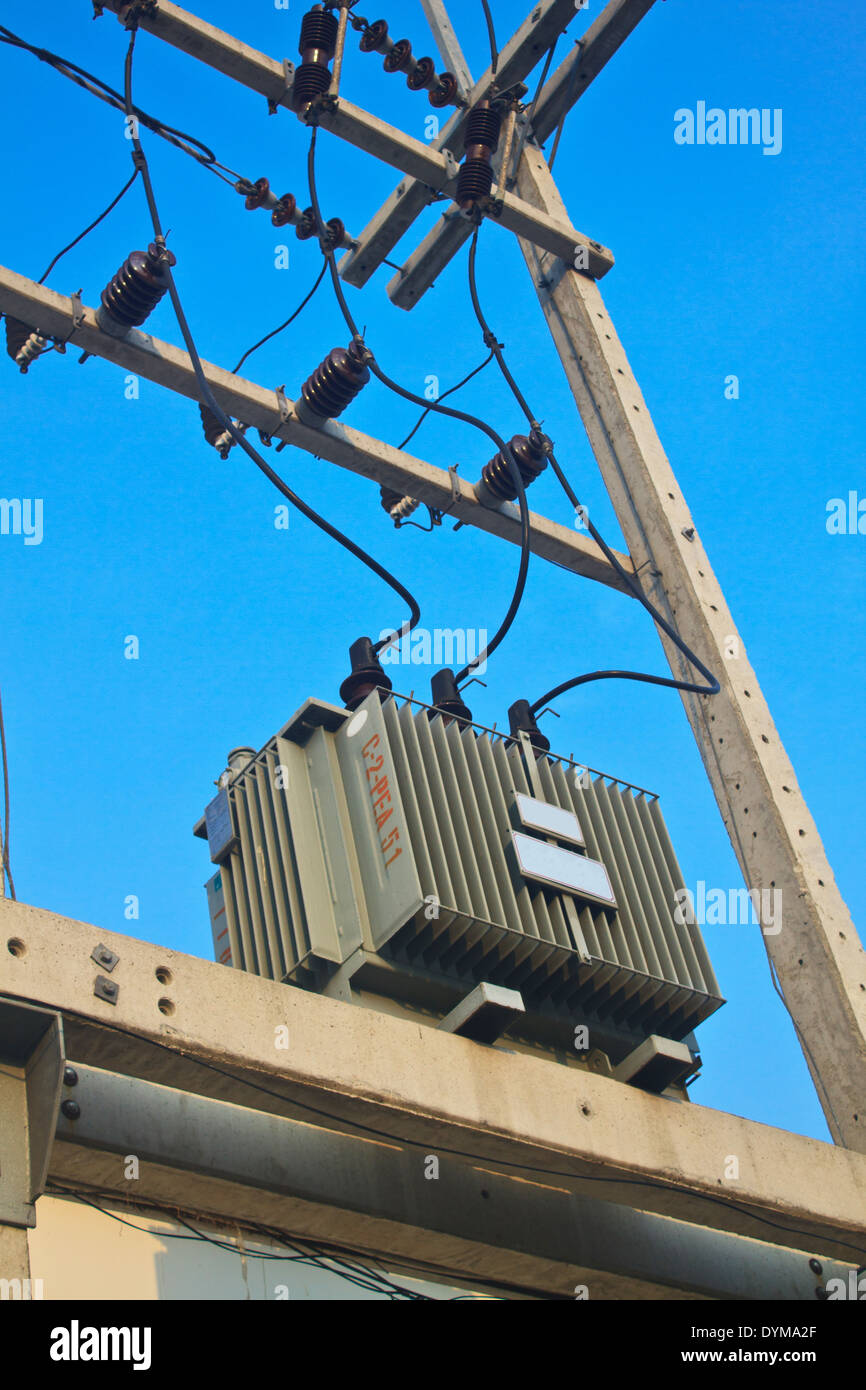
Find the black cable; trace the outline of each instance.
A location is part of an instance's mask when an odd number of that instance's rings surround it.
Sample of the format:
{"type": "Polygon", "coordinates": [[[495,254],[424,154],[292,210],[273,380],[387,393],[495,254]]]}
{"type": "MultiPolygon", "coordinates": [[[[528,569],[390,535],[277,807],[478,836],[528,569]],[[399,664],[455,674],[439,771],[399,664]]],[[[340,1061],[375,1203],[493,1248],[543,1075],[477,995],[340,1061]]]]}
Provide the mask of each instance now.
{"type": "Polygon", "coordinates": [[[30,53],[53,68],[58,74],[67,78],[89,93],[130,117],[134,116],[139,123],[180,149],[233,187],[241,175],[221,163],[211,149],[196,137],[163,123],[135,106],[128,110],[123,96],[98,77],[76,64],[50,51],[31,44],[4,26],[0,24],[0,42],[30,53]],[[230,180],[224,174],[232,175],[230,180]]]}
{"type": "Polygon", "coordinates": [[[10,791],[5,727],[2,706],[2,698],[0,698],[0,756],[2,760],[3,787],[4,793],[4,817],[0,845],[2,845],[2,863],[0,863],[0,887],[2,887],[2,876],[4,869],[9,885],[11,899],[16,901],[16,893],[9,860],[10,791]]]}
{"type": "MultiPolygon", "coordinates": [[[[244,1223],[244,1229],[260,1239],[264,1237],[294,1253],[284,1255],[263,1251],[251,1251],[251,1259],[311,1265],[368,1291],[384,1294],[390,1298],[401,1297],[411,1301],[433,1301],[430,1295],[407,1289],[388,1278],[339,1254],[331,1254],[327,1248],[306,1242],[302,1245],[294,1245],[281,1234],[255,1223],[244,1223]]],[[[207,1243],[227,1252],[240,1256],[242,1247],[228,1239],[224,1240],[197,1229],[174,1209],[147,1202],[140,1204],[144,1209],[156,1212],[163,1218],[184,1226],[190,1234],[168,1231],[159,1231],[160,1238],[207,1243]]],[[[118,1223],[141,1233],[154,1234],[146,1227],[142,1227],[107,1209],[78,1189],[52,1183],[49,1190],[60,1195],[72,1197],[118,1223]]]]}
{"type": "MultiPolygon", "coordinates": [[[[100,1020],[99,1026],[145,1043],[159,1050],[191,1062],[202,1068],[294,1108],[327,1120],[341,1127],[347,1125],[363,1133],[412,1148],[429,1149],[429,1141],[414,1140],[314,1106],[236,1074],[202,1058],[105,1020],[100,1020]]],[[[436,1143],[436,1152],[489,1166],[491,1162],[543,1177],[558,1177],[580,1182],[630,1186],[675,1193],[677,1188],[667,1183],[652,1179],[589,1174],[543,1167],[501,1157],[492,1160],[487,1156],[436,1143]]],[[[820,1238],[814,1233],[779,1223],[751,1209],[704,1192],[692,1191],[689,1196],[744,1214],[759,1223],[792,1235],[802,1236],[810,1242],[820,1238]]],[[[853,1250],[862,1260],[866,1246],[856,1246],[833,1235],[832,1243],[853,1250]]],[[[73,1009],[70,1015],[88,1021],[87,1015],[77,1015],[73,1009]]],[[[292,1119],[290,1114],[281,1117],[292,1119]]]]}
{"type": "MultiPolygon", "coordinates": [[[[493,359],[494,355],[492,349],[488,356],[466,376],[459,382],[437,397],[437,403],[440,402],[461,389],[471,380],[488,366],[493,359]]],[[[413,428],[403,441],[396,448],[403,450],[420,428],[424,421],[434,408],[433,404],[429,404],[420,417],[413,428]]]]}
{"type": "Polygon", "coordinates": [[[532,129],[532,124],[540,97],[561,33],[557,33],[549,49],[537,83],[533,99],[525,120],[517,148],[509,162],[515,172],[510,180],[508,176],[509,172],[507,168],[502,170],[502,180],[509,188],[515,181],[520,167],[523,151],[532,129]]]}
{"type": "MultiPolygon", "coordinates": [[[[198,352],[182,306],[170,266],[163,261],[170,296],[179,327],[188,351],[203,403],[208,406],[222,426],[287,500],[318,527],[352,554],[388,584],[410,607],[411,619],[402,632],[411,631],[420,620],[420,608],[414,597],[394,576],[363,549],[301,499],[254,448],[217,403],[203,370],[198,352]]],[[[156,241],[162,247],[165,243],[146,156],[137,134],[132,134],[133,159],[141,174],[156,241]]],[[[124,68],[125,106],[128,115],[132,113],[132,68],[137,26],[133,25],[124,68]]]]}
{"type": "Polygon", "coordinates": [[[491,56],[491,74],[496,75],[498,67],[499,56],[497,47],[493,20],[489,5],[488,0],[481,0],[483,10],[488,32],[491,56]]]}
{"type": "MultiPolygon", "coordinates": [[[[635,576],[624,568],[615,554],[590,520],[564,474],[553,453],[550,457],[551,466],[576,512],[581,513],[587,530],[640,603],[686,658],[710,684],[705,686],[660,676],[621,670],[598,671],[576,677],[557,686],[532,705],[530,711],[534,717],[550,701],[578,686],[602,679],[625,679],[675,689],[685,693],[714,695],[720,692],[720,683],[646,596],[635,576]]],[[[470,247],[469,258],[469,281],[472,304],[486,343],[492,347],[502,374],[533,429],[540,429],[540,425],[519,388],[506,363],[502,351],[483,313],[477,291],[476,262],[479,228],[475,229],[470,247]]]]}
{"type": "Polygon", "coordinates": [[[246,360],[265,343],[275,337],[291,324],[300,314],[313,297],[321,284],[327,272],[327,263],[325,262],[313,286],[297,308],[287,319],[276,328],[267,334],[245,352],[233,370],[233,374],[237,374],[246,360]]]}
{"type": "Polygon", "coordinates": [[[104,211],[92,222],[71,242],[59,252],[55,256],[37,283],[43,284],[54,267],[65,254],[85,238],[95,227],[101,223],[122,199],[135,181],[140,171],[136,168],[128,181],[104,211]]]}
{"type": "Polygon", "coordinates": [[[516,617],[525,589],[530,552],[529,514],[524,483],[510,447],[493,428],[477,417],[436,402],[429,402],[398,384],[383,371],[372,352],[367,347],[350,310],[341,284],[333,249],[330,245],[317,194],[315,174],[315,157],[317,128],[314,123],[308,157],[308,175],[312,207],[323,250],[328,259],[334,291],[343,316],[356,343],[364,350],[365,360],[371,371],[386,387],[398,395],[432,411],[463,421],[482,431],[494,442],[506,461],[519,502],[521,529],[521,557],[513,596],[505,617],[485,649],[457,674],[455,681],[458,686],[501,645],[516,617]]]}

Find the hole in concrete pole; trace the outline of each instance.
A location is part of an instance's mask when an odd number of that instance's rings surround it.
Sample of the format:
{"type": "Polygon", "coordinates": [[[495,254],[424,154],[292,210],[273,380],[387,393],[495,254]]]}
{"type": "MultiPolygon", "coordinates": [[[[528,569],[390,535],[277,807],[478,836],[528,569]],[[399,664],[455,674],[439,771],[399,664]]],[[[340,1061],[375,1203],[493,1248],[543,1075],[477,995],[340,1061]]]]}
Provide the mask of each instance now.
{"type": "Polygon", "coordinates": [[[167,1016],[173,1015],[175,1011],[175,1005],[169,998],[163,998],[158,1001],[158,1007],[160,1012],[167,1016]]]}
{"type": "Polygon", "coordinates": [[[26,952],[26,947],[24,942],[18,938],[10,938],[7,942],[7,948],[10,954],[17,958],[22,957],[26,952]]]}

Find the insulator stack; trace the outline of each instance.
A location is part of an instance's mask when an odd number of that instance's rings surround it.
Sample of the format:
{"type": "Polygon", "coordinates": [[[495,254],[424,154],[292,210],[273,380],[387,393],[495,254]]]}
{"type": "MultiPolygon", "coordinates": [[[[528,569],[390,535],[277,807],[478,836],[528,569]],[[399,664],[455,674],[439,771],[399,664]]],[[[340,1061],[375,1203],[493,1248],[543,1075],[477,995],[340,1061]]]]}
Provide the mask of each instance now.
{"type": "MultiPolygon", "coordinates": [[[[356,244],[348,233],[342,220],[338,218],[332,218],[325,224],[327,232],[326,244],[329,249],[350,248],[356,244]]],[[[312,239],[318,235],[318,229],[314,209],[310,206],[298,217],[296,233],[298,239],[304,241],[312,239]]]]}
{"type": "Polygon", "coordinates": [[[168,289],[170,281],[170,268],[176,264],[176,258],[172,252],[155,242],[150,244],[147,251],[132,251],[101,294],[101,304],[97,311],[97,319],[101,327],[114,336],[123,336],[132,328],[142,324],[160,301],[168,289]]]}
{"type": "Polygon", "coordinates": [[[382,667],[374,650],[372,640],[368,637],[362,637],[352,644],[349,652],[352,672],[340,686],[340,697],[349,710],[355,710],[373,690],[379,689],[381,700],[387,699],[393,684],[382,667]]]}
{"type": "Polygon", "coordinates": [[[384,486],[380,488],[381,505],[397,526],[415,512],[420,504],[417,500],[384,486]]]}
{"type": "MultiPolygon", "coordinates": [[[[254,182],[244,179],[238,180],[234,185],[235,190],[245,199],[245,209],[252,211],[262,209],[271,210],[271,221],[276,228],[294,224],[299,239],[303,241],[314,238],[317,234],[317,226],[313,207],[300,211],[295,197],[290,191],[278,199],[272,191],[268,179],[263,177],[254,182]]],[[[356,244],[339,218],[328,220],[328,243],[334,249],[351,249],[356,244]]]]}
{"type": "Polygon", "coordinates": [[[433,710],[429,711],[431,719],[435,711],[441,714],[445,722],[457,721],[471,723],[472,719],[472,712],[464,702],[457,686],[453,670],[446,668],[433,675],[431,685],[433,710]]]}
{"type": "MultiPolygon", "coordinates": [[[[386,21],[381,19],[366,25],[360,41],[361,52],[384,54],[384,70],[390,73],[405,73],[408,87],[413,91],[428,90],[431,104],[439,108],[456,103],[458,92],[457,78],[450,71],[437,74],[434,60],[427,56],[417,59],[413,55],[410,41],[406,39],[395,41],[390,37],[386,21]]],[[[365,23],[359,16],[356,26],[365,23]]]]}
{"type": "Polygon", "coordinates": [[[221,422],[210,408],[204,404],[200,404],[199,409],[204,433],[206,440],[218,453],[223,460],[227,459],[229,453],[235,442],[231,433],[223,427],[221,422]]]}
{"type": "MultiPolygon", "coordinates": [[[[525,487],[529,486],[545,468],[552,445],[547,436],[536,430],[532,430],[529,436],[517,435],[511,439],[509,447],[525,487]]],[[[507,458],[500,452],[483,468],[481,480],[476,486],[476,494],[481,502],[491,507],[503,502],[513,501],[518,497],[507,458]]]]}
{"type": "Polygon", "coordinates": [[[511,737],[518,741],[520,733],[526,733],[529,737],[530,742],[538,757],[548,753],[550,748],[550,742],[539,729],[527,700],[517,700],[508,710],[511,737]]]}
{"type": "Polygon", "coordinates": [[[303,16],[299,46],[302,62],[295,73],[292,98],[293,109],[298,113],[317,97],[328,91],[331,83],[331,75],[328,65],[335,54],[338,32],[338,18],[317,4],[303,16]]]}
{"type": "Polygon", "coordinates": [[[353,342],[348,349],[339,348],[333,349],[301,388],[302,403],[318,422],[338,417],[355,398],[370,379],[370,373],[365,361],[363,349],[353,342]]]}
{"type": "Polygon", "coordinates": [[[49,340],[18,319],[6,316],[6,333],[7,353],[19,367],[22,374],[27,374],[30,363],[49,347],[49,340]]]}
{"type": "Polygon", "coordinates": [[[466,156],[460,170],[457,186],[456,200],[463,211],[469,211],[482,199],[490,195],[493,183],[492,157],[497,148],[501,126],[501,116],[492,108],[489,100],[485,99],[477,104],[468,116],[464,141],[466,156]]]}

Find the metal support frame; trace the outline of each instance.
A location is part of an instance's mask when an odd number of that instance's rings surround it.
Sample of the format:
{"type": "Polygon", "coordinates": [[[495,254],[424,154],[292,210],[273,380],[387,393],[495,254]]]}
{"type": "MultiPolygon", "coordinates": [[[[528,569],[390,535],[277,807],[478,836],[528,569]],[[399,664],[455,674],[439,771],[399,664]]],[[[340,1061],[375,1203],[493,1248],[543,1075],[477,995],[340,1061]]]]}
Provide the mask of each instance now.
{"type": "Polygon", "coordinates": [[[824,1259],[819,1277],[810,1266],[811,1250],[796,1251],[572,1194],[566,1188],[520,1180],[436,1155],[338,1132],[73,1062],[77,1118],[60,1117],[51,1165],[53,1183],[124,1195],[130,1190],[118,1158],[135,1153],[140,1165],[134,1198],[227,1217],[239,1225],[264,1224],[294,1238],[326,1239],[379,1259],[414,1266],[420,1274],[507,1286],[512,1296],[573,1297],[576,1286],[584,1285],[592,1298],[698,1298],[752,1300],[815,1300],[815,1289],[829,1278],[847,1279],[853,1265],[824,1259]]]}

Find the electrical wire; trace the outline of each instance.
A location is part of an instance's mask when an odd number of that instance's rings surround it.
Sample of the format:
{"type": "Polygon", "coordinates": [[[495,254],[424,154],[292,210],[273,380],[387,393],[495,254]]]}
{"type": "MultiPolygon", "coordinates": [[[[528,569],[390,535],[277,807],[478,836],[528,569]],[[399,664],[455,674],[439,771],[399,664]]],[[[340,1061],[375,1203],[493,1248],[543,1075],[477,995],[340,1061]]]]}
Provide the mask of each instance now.
{"type": "MultiPolygon", "coordinates": [[[[294,1253],[283,1255],[265,1251],[250,1252],[250,1257],[264,1261],[305,1264],[333,1274],[356,1286],[371,1292],[384,1294],[391,1299],[398,1298],[410,1301],[436,1301],[431,1296],[405,1287],[341,1254],[333,1254],[325,1247],[306,1242],[302,1245],[294,1245],[281,1234],[259,1224],[245,1225],[245,1229],[257,1236],[264,1236],[294,1253]]],[[[190,1234],[160,1230],[159,1238],[183,1241],[199,1241],[239,1256],[244,1252],[241,1246],[230,1240],[224,1240],[197,1229],[176,1210],[147,1202],[144,1207],[185,1227],[190,1234]]],[[[150,1228],[140,1226],[101,1205],[78,1189],[52,1183],[50,1189],[52,1193],[72,1197],[118,1223],[143,1234],[155,1234],[150,1228]]]]}
{"type": "MultiPolygon", "coordinates": [[[[308,177],[312,207],[323,251],[328,260],[335,294],[345,321],[355,341],[362,349],[371,372],[392,392],[429,410],[463,421],[482,431],[493,441],[506,460],[519,503],[521,531],[521,553],[517,579],[511,601],[505,616],[496,632],[483,651],[463,668],[455,677],[457,687],[469,678],[476,667],[487,660],[504,640],[517,615],[525,588],[530,554],[530,537],[529,514],[524,483],[510,447],[493,428],[477,417],[437,402],[430,402],[401,386],[385,373],[367,346],[348,305],[341,283],[332,246],[329,241],[318,198],[315,171],[315,157],[318,128],[311,116],[313,127],[308,156],[308,177]]],[[[385,639],[381,645],[393,639],[385,639]]]]}
{"type": "Polygon", "coordinates": [[[298,317],[302,311],[311,300],[320,286],[327,272],[327,263],[325,262],[312,288],[292,314],[276,328],[267,334],[246,351],[233,369],[233,374],[237,374],[244,363],[255,351],[290,326],[298,317]]]}
{"type": "Polygon", "coordinates": [[[9,832],[10,818],[10,790],[6,738],[2,702],[0,697],[0,757],[2,757],[2,766],[4,801],[4,814],[2,830],[0,837],[0,879],[4,871],[9,885],[11,899],[16,901],[16,892],[10,866],[9,832]]]}
{"type": "Polygon", "coordinates": [[[37,283],[43,284],[54,267],[64,255],[82,241],[95,227],[101,223],[118,204],[132,186],[139,174],[137,167],[128,181],[112,201],[95,220],[88,225],[77,237],[59,252],[55,256],[37,283]]]}
{"type": "Polygon", "coordinates": [[[499,56],[495,34],[494,24],[488,0],[481,0],[483,10],[487,28],[490,47],[491,59],[491,74],[496,75],[498,68],[499,56]]]}
{"type": "Polygon", "coordinates": [[[510,179],[508,169],[502,169],[502,178],[507,187],[511,187],[515,181],[519,170],[524,148],[532,130],[532,124],[541,92],[548,74],[561,33],[558,33],[550,46],[536,86],[534,96],[526,117],[517,147],[509,163],[515,172],[510,179]]]}
{"type": "MultiPolygon", "coordinates": [[[[460,390],[471,380],[488,366],[493,359],[494,355],[492,349],[488,356],[466,376],[459,382],[437,397],[438,403],[460,390]]],[[[403,441],[397,446],[398,450],[403,450],[421,427],[427,417],[434,409],[434,404],[429,404],[421,415],[413,428],[403,441]]]]}
{"type": "MultiPolygon", "coordinates": [[[[180,330],[187,348],[202,400],[210,409],[222,426],[284,497],[315,525],[336,541],[369,568],[400,596],[410,609],[411,619],[402,629],[403,633],[411,631],[420,620],[420,607],[412,594],[386,569],[363,549],[301,499],[254,448],[217,403],[203,370],[200,358],[184,312],[170,266],[163,261],[171,301],[180,330]]],[[[157,244],[164,247],[165,241],[147,161],[140,139],[133,129],[132,138],[134,160],[141,173],[147,203],[157,244]]],[[[137,25],[133,22],[124,68],[124,101],[127,114],[133,114],[132,87],[132,74],[137,25]]]]}
{"type": "MultiPolygon", "coordinates": [[[[100,1018],[99,1027],[135,1039],[159,1050],[192,1062],[203,1069],[309,1114],[342,1127],[346,1125],[362,1133],[419,1150],[429,1150],[429,1141],[419,1141],[378,1128],[299,1100],[228,1070],[193,1054],[100,1018]]],[[[543,1167],[497,1156],[495,1161],[497,1165],[548,1178],[557,1177],[583,1183],[599,1183],[675,1193],[677,1188],[665,1182],[649,1178],[591,1175],[574,1171],[543,1167]]],[[[733,1203],[707,1192],[689,1191],[691,1197],[747,1216],[762,1225],[801,1237],[811,1242],[818,1238],[815,1233],[774,1221],[748,1207],[733,1203]]],[[[436,1152],[489,1166],[492,1160],[488,1156],[436,1143],[436,1152]]],[[[866,1245],[855,1245],[834,1235],[832,1239],[833,1244],[854,1251],[860,1260],[866,1257],[866,1245]]],[[[89,1022],[88,1016],[69,1011],[70,1015],[89,1022]]],[[[292,1114],[284,1114],[281,1118],[292,1119],[292,1114]]]]}
{"type": "MultiPolygon", "coordinates": [[[[709,684],[705,686],[677,679],[630,671],[610,670],[593,672],[570,679],[557,686],[531,705],[530,711],[534,717],[551,701],[579,686],[602,679],[623,679],[675,689],[681,692],[708,695],[719,694],[721,684],[646,596],[635,576],[624,567],[589,518],[551,451],[550,458],[551,466],[576,512],[581,515],[589,533],[640,603],[686,658],[701,674],[709,684]]],[[[469,252],[469,285],[473,308],[487,344],[492,347],[502,374],[533,429],[540,430],[540,426],[508,367],[501,348],[486,319],[480,304],[477,286],[476,265],[479,228],[475,228],[469,252]]]]}
{"type": "Polygon", "coordinates": [[[135,106],[128,108],[123,95],[86,69],[47,49],[31,44],[5,26],[0,25],[0,42],[30,53],[89,93],[130,117],[134,116],[139,123],[187,154],[231,186],[242,176],[218,160],[214,152],[201,140],[166,124],[135,106]]]}

